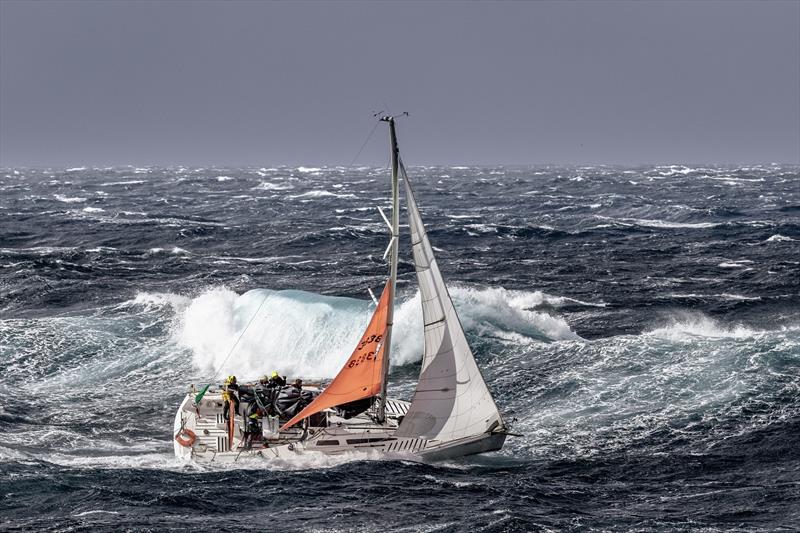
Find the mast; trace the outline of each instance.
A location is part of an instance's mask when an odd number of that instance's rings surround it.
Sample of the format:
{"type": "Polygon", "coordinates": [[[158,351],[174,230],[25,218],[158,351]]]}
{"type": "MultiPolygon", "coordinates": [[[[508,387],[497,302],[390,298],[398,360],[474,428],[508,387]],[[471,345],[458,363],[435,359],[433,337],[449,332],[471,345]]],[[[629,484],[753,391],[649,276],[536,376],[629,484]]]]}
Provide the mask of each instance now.
{"type": "Polygon", "coordinates": [[[399,218],[399,183],[398,179],[399,163],[399,153],[396,136],[394,117],[386,115],[379,120],[388,122],[390,133],[391,167],[392,201],[391,228],[391,242],[389,297],[386,334],[383,341],[384,351],[382,362],[382,383],[377,417],[379,423],[384,423],[387,395],[387,386],[393,325],[394,302],[396,287],[398,264],[399,218]]]}

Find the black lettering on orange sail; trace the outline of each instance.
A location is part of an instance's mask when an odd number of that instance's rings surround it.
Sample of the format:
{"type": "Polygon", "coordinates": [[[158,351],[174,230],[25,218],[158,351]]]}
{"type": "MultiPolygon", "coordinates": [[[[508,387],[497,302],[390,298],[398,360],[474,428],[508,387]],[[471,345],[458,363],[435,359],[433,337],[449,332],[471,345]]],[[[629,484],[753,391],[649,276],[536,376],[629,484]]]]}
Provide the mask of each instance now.
{"type": "Polygon", "coordinates": [[[361,350],[362,349],[368,344],[374,342],[380,342],[382,338],[382,335],[371,335],[371,336],[362,340],[359,344],[357,350],[361,350]]]}

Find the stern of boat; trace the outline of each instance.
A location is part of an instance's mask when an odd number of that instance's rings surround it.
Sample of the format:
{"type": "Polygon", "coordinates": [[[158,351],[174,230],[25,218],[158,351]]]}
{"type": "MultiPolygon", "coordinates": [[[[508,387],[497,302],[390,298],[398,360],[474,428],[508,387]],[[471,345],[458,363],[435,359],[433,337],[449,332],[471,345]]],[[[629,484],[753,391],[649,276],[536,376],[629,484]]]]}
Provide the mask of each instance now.
{"type": "Polygon", "coordinates": [[[196,435],[196,418],[193,409],[193,399],[191,394],[187,394],[184,398],[175,415],[172,434],[175,456],[179,459],[189,460],[192,456],[192,446],[185,446],[178,442],[179,434],[184,430],[188,430],[196,435]]]}

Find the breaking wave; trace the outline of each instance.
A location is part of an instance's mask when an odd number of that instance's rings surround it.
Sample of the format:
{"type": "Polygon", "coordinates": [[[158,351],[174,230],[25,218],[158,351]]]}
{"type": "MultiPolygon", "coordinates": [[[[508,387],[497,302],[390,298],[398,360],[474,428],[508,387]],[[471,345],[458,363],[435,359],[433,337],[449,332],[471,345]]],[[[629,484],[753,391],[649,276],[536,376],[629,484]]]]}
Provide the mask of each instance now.
{"type": "Polygon", "coordinates": [[[660,338],[678,341],[690,341],[700,339],[725,339],[729,338],[736,339],[745,339],[766,333],[762,331],[753,329],[741,324],[725,325],[701,313],[684,311],[677,312],[671,317],[668,325],[654,329],[645,334],[660,338]]]}
{"type": "Polygon", "coordinates": [[[796,378],[797,350],[800,345],[800,326],[784,326],[775,330],[760,330],[741,324],[725,324],[696,312],[678,312],[664,319],[664,325],[639,334],[610,337],[579,345],[574,343],[541,347],[502,366],[496,381],[510,380],[530,384],[511,401],[513,412],[520,414],[518,430],[530,437],[525,444],[510,443],[517,455],[537,455],[569,457],[595,455],[607,451],[635,449],[644,442],[651,452],[685,450],[689,453],[699,453],[723,444],[731,433],[748,433],[800,414],[786,399],[796,397],[796,378]],[[782,406],[782,411],[777,415],[772,406],[782,406]]]}
{"type": "MultiPolygon", "coordinates": [[[[351,353],[372,313],[373,305],[369,302],[350,298],[326,296],[296,290],[276,291],[258,288],[239,295],[226,288],[214,288],[189,301],[176,296],[154,295],[136,297],[140,303],[161,302],[175,306],[179,313],[173,333],[177,342],[191,351],[194,363],[198,368],[219,374],[232,373],[252,377],[274,369],[284,374],[317,378],[333,378],[351,353]]],[[[530,309],[547,301],[557,304],[565,300],[535,292],[454,287],[452,294],[467,334],[522,338],[526,342],[580,339],[563,319],[530,309]]],[[[420,360],[423,347],[420,297],[418,292],[409,298],[401,299],[396,312],[392,363],[399,366],[420,360]]]]}

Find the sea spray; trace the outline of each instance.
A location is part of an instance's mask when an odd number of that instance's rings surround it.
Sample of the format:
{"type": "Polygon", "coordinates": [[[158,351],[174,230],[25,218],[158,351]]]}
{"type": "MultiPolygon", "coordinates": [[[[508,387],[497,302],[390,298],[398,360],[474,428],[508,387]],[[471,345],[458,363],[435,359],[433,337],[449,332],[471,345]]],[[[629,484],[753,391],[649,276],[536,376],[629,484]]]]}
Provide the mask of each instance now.
{"type": "MultiPolygon", "coordinates": [[[[302,291],[278,291],[255,289],[239,295],[228,289],[213,288],[193,299],[180,312],[175,334],[179,344],[190,349],[196,366],[210,375],[237,374],[251,378],[275,370],[285,375],[313,378],[329,378],[334,377],[352,351],[372,311],[372,302],[349,298],[324,296],[302,291]]],[[[528,342],[579,339],[563,319],[529,309],[532,302],[563,301],[540,293],[525,294],[521,291],[510,292],[503,289],[477,289],[460,286],[451,291],[467,332],[473,335],[517,334],[528,342]]],[[[392,365],[399,366],[419,361],[422,354],[422,320],[419,295],[417,290],[411,297],[401,297],[395,317],[396,331],[393,344],[392,365]]]]}

